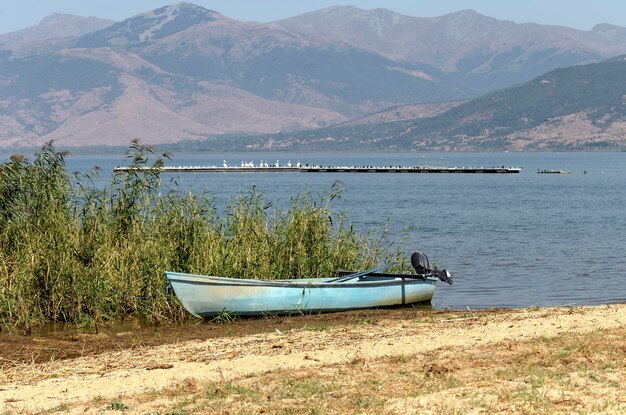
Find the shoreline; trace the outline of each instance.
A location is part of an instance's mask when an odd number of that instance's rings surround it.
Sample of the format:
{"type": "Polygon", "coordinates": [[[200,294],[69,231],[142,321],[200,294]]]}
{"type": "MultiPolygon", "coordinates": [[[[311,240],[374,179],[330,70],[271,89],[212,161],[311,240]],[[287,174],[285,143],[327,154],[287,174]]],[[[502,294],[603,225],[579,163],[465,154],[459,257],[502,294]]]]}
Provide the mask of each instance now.
{"type": "MultiPolygon", "coordinates": [[[[353,385],[358,382],[353,373],[380,366],[371,376],[391,379],[403,371],[419,374],[416,384],[434,381],[464,370],[464,366],[449,360],[463,359],[479,350],[495,356],[508,349],[539,347],[536,353],[566,353],[549,347],[552,342],[563,342],[575,351],[577,346],[569,343],[622,339],[626,328],[626,304],[596,306],[466,311],[431,311],[409,309],[265,319],[235,323],[229,335],[228,326],[196,325],[193,335],[184,337],[183,332],[194,328],[181,328],[168,334],[167,329],[154,328],[152,337],[142,337],[141,333],[77,335],[62,341],[43,338],[28,338],[32,355],[11,355],[12,342],[21,336],[4,336],[0,358],[0,414],[35,413],[51,410],[67,413],[98,413],[104,408],[125,407],[127,413],[163,413],[181,407],[180,413],[193,413],[197,410],[181,404],[180,400],[191,395],[205,396],[207,390],[221,390],[220,410],[211,407],[212,398],[200,412],[206,413],[273,412],[278,408],[293,407],[295,413],[307,413],[311,402],[303,398],[281,398],[286,378],[301,383],[326,384],[326,378],[353,385]],[[47,348],[61,348],[72,343],[85,351],[82,355],[62,358],[51,355],[39,360],[35,354],[47,348]],[[259,394],[266,395],[268,401],[241,406],[247,401],[232,390],[249,390],[250,402],[259,394]],[[101,350],[93,349],[99,338],[104,342],[101,350]]],[[[459,381],[444,383],[446,389],[426,394],[419,392],[393,393],[409,386],[399,387],[396,382],[380,383],[375,402],[360,408],[363,413],[444,413],[470,410],[460,391],[470,387],[472,396],[482,393],[489,412],[507,411],[517,408],[517,398],[493,399],[492,387],[502,387],[502,382],[512,382],[518,386],[519,380],[499,375],[482,385],[459,381]],[[440,402],[434,398],[444,393],[452,395],[440,402]]],[[[600,368],[611,375],[607,383],[621,385],[612,390],[603,390],[602,396],[611,404],[606,413],[626,412],[626,400],[622,399],[626,377],[626,347],[622,342],[615,345],[614,366],[600,368]]],[[[581,397],[550,400],[559,411],[590,410],[603,402],[581,397]]],[[[553,361],[536,361],[528,370],[536,366],[559,372],[567,354],[553,361]]],[[[325,413],[353,412],[355,408],[342,406],[338,397],[338,406],[319,407],[325,413]]],[[[593,346],[589,362],[604,360],[592,354],[603,347],[593,346]]],[[[562,386],[562,396],[570,396],[571,382],[562,386]]],[[[319,391],[306,391],[305,396],[328,395],[319,391]]],[[[481,369],[463,376],[477,376],[481,369]]]]}

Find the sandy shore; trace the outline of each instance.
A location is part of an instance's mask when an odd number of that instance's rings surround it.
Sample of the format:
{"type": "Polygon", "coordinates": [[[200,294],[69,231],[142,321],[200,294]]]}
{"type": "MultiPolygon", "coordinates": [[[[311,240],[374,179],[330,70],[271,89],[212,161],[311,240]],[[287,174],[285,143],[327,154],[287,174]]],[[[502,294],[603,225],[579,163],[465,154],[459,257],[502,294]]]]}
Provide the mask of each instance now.
{"type": "MultiPolygon", "coordinates": [[[[386,318],[384,312],[376,315],[333,325],[306,319],[301,327],[280,330],[280,319],[268,320],[267,326],[275,324],[277,328],[270,332],[185,340],[158,345],[137,345],[74,357],[40,362],[36,359],[15,361],[0,357],[0,414],[37,413],[50,410],[67,413],[100,413],[104,410],[124,409],[126,413],[165,413],[177,397],[163,392],[186,384],[192,391],[207,385],[226,384],[248,384],[249,379],[263,379],[266,383],[280,382],[285,373],[320,373],[327,369],[340,379],[353,380],[348,369],[388,362],[389,370],[396,371],[402,362],[415,362],[430,354],[434,365],[451,349],[459,356],[481,348],[487,352],[502,345],[531,344],[541,341],[548,347],[551,338],[595,333],[599,336],[626,328],[626,305],[565,308],[539,308],[503,311],[468,311],[464,313],[424,311],[404,312],[401,318],[386,318]]],[[[381,395],[388,395],[371,408],[364,407],[362,412],[375,413],[380,410],[390,413],[428,413],[429,403],[428,396],[394,395],[392,391],[381,390],[381,395]]],[[[608,382],[618,382],[611,408],[599,408],[598,412],[626,413],[626,393],[625,348],[614,352],[618,363],[608,382]]],[[[233,403],[232,411],[216,410],[208,406],[199,412],[210,413],[264,412],[252,407],[242,408],[233,403]]],[[[574,410],[580,405],[592,412],[584,401],[579,400],[567,410],[574,410]]],[[[459,403],[452,402],[449,407],[440,407],[440,414],[459,403]]],[[[466,406],[467,412],[482,413],[466,406]]],[[[305,399],[301,411],[307,413],[305,399]]],[[[43,338],[34,342],[46,343],[43,338]]],[[[451,390],[460,385],[450,385],[451,390]]],[[[188,409],[179,413],[190,413],[188,409]]]]}

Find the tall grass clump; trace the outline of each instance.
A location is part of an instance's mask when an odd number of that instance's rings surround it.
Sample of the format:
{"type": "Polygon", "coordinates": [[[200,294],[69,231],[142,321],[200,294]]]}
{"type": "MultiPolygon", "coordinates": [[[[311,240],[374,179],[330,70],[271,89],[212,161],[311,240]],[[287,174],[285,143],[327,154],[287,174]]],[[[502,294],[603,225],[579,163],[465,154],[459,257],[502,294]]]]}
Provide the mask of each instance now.
{"type": "Polygon", "coordinates": [[[167,289],[166,270],[245,278],[304,278],[328,276],[341,269],[361,269],[382,261],[397,260],[399,253],[386,239],[385,232],[360,234],[345,222],[343,215],[332,213],[331,203],[342,191],[335,185],[328,194],[316,195],[309,193],[294,196],[288,208],[281,210],[273,207],[254,189],[232,197],[224,215],[219,216],[208,195],[180,191],[175,184],[164,186],[159,173],[167,154],[150,161],[154,154],[152,149],[134,140],[126,153],[131,168],[128,172],[116,173],[107,185],[96,185],[97,169],[85,174],[68,174],[65,167],[65,153],[56,151],[52,143],[46,144],[31,163],[23,156],[13,156],[0,167],[0,323],[18,326],[29,326],[51,322],[67,322],[84,326],[135,315],[155,321],[185,319],[187,315],[167,289]]]}

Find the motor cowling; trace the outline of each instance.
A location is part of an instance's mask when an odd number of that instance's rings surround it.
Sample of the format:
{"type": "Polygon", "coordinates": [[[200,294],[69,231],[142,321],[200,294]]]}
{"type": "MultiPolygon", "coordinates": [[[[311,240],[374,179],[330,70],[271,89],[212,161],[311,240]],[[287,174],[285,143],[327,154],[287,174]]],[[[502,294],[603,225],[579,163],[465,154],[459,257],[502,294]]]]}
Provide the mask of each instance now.
{"type": "Polygon", "coordinates": [[[424,254],[416,250],[411,256],[411,264],[415,270],[417,274],[427,274],[432,273],[433,269],[431,267],[428,257],[424,254]]]}
{"type": "Polygon", "coordinates": [[[424,254],[416,250],[411,256],[411,264],[415,270],[417,274],[423,275],[424,274],[433,274],[437,276],[440,280],[447,283],[451,285],[453,284],[453,277],[451,273],[445,269],[439,270],[435,265],[431,265],[428,257],[424,254]]]}

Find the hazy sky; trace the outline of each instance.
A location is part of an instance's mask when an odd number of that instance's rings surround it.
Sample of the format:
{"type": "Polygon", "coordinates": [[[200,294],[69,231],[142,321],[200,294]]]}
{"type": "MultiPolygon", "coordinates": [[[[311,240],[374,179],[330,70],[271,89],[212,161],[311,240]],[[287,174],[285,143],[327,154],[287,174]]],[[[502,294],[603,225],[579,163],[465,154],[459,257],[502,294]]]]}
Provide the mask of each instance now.
{"type": "MultiPolygon", "coordinates": [[[[464,9],[473,9],[485,15],[521,23],[529,22],[560,25],[589,30],[595,23],[610,23],[626,27],[626,0],[356,0],[350,1],[328,0],[197,0],[191,2],[216,11],[229,17],[245,21],[267,22],[293,16],[333,5],[353,5],[364,9],[385,8],[408,15],[424,17],[436,16],[464,9]]],[[[68,13],[83,16],[93,16],[120,21],[135,14],[177,2],[163,0],[0,0],[0,33],[5,33],[37,24],[43,18],[55,12],[68,13]]]]}

